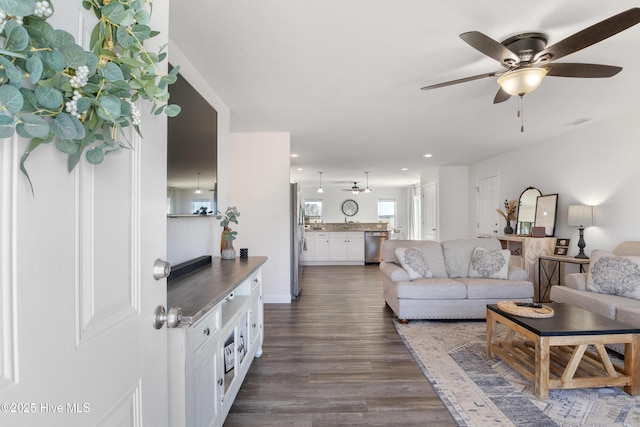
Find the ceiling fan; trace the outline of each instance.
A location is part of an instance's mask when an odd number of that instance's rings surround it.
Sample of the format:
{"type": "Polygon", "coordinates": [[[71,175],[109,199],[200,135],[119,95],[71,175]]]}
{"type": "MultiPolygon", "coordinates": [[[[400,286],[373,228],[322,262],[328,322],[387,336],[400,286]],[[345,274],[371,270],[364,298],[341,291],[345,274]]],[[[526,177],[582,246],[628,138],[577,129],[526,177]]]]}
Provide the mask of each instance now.
{"type": "Polygon", "coordinates": [[[355,195],[359,194],[360,192],[364,192],[364,189],[359,188],[357,184],[357,182],[354,182],[352,187],[350,188],[342,189],[342,191],[348,191],[355,195]]]}
{"type": "Polygon", "coordinates": [[[473,31],[460,34],[461,39],[482,53],[498,61],[506,69],[468,77],[423,87],[423,91],[463,83],[488,77],[499,76],[497,80],[500,87],[494,99],[494,104],[506,101],[512,96],[523,96],[535,90],[545,76],[589,78],[600,78],[613,76],[622,70],[622,67],[587,63],[554,63],[554,61],[592,45],[623,31],[640,22],[640,8],[632,8],[604,20],[578,32],[547,48],[548,36],[542,33],[533,32],[520,34],[509,38],[500,43],[478,31],[473,31]]]}

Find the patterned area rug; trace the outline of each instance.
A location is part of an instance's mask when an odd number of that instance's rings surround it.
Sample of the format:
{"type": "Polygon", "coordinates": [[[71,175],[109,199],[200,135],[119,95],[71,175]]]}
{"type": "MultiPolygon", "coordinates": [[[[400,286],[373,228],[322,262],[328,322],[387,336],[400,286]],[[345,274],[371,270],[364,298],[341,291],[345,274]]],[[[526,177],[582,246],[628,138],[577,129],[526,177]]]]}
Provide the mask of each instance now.
{"type": "Polygon", "coordinates": [[[579,426],[640,426],[640,397],[629,396],[619,387],[564,390],[550,390],[550,399],[542,401],[535,398],[533,385],[505,363],[498,359],[488,360],[486,353],[486,322],[412,321],[405,326],[396,322],[397,330],[429,381],[460,426],[579,426]]]}

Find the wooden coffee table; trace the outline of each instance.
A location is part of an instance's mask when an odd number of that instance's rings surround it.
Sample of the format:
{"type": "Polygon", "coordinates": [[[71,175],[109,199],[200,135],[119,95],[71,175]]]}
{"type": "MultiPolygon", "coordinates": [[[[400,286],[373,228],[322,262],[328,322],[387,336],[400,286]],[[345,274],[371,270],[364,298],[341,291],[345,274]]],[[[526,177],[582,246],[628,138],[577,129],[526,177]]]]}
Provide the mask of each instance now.
{"type": "Polygon", "coordinates": [[[544,400],[548,399],[550,389],[561,389],[617,386],[624,387],[624,391],[631,395],[638,395],[640,391],[640,328],[635,328],[574,306],[558,303],[543,304],[554,308],[554,316],[549,318],[530,318],[513,315],[499,310],[495,304],[487,305],[487,354],[489,358],[499,357],[534,384],[536,398],[544,400]],[[614,366],[604,346],[604,344],[625,343],[624,368],[614,366]],[[499,337],[498,323],[506,327],[506,331],[499,337]]]}

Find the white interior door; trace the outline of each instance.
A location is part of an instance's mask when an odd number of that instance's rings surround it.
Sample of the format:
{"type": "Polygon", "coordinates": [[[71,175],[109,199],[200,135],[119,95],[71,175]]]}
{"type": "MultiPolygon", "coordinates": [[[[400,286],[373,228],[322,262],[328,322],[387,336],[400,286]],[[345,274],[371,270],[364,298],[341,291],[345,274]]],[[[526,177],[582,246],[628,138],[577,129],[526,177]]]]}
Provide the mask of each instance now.
{"type": "Polygon", "coordinates": [[[437,207],[436,186],[435,182],[422,186],[422,194],[423,206],[422,213],[423,217],[422,226],[422,230],[423,240],[438,240],[437,219],[437,207]]]}
{"type": "Polygon", "coordinates": [[[498,175],[480,179],[477,182],[477,234],[498,234],[499,227],[498,220],[498,216],[496,209],[500,207],[499,200],[499,188],[500,182],[498,175]]]}
{"type": "MultiPolygon", "coordinates": [[[[36,191],[33,197],[17,165],[27,142],[18,138],[0,143],[0,183],[2,204],[0,211],[0,301],[2,312],[0,331],[0,402],[4,402],[0,412],[0,426],[167,426],[167,381],[166,326],[158,331],[151,326],[154,307],[166,304],[166,280],[153,280],[153,260],[166,257],[165,193],[166,189],[166,117],[146,115],[149,109],[143,105],[142,127],[146,141],[132,136],[133,149],[116,156],[109,156],[101,166],[91,167],[83,159],[72,173],[66,172],[66,158],[51,145],[38,147],[26,162],[36,191]]],[[[82,37],[85,17],[81,4],[76,0],[61,0],[56,3],[56,15],[52,23],[82,37]]],[[[168,24],[168,2],[158,2],[153,9],[154,27],[166,35],[168,24]]]]}

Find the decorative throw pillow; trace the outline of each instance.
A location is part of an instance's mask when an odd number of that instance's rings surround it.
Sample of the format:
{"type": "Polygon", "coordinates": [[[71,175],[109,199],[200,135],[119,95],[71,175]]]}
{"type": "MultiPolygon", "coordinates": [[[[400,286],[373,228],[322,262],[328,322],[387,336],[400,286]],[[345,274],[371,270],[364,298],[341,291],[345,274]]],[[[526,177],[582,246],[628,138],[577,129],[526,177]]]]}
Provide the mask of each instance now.
{"type": "Polygon", "coordinates": [[[640,299],[640,256],[619,256],[600,250],[594,250],[591,255],[589,269],[587,275],[587,289],[592,292],[616,295],[628,297],[636,299],[640,299]]]}
{"type": "Polygon", "coordinates": [[[428,266],[424,258],[420,249],[416,247],[398,247],[393,250],[402,267],[409,275],[410,280],[414,280],[423,278],[434,277],[428,266]]]}
{"type": "Polygon", "coordinates": [[[500,279],[507,279],[510,256],[510,251],[506,249],[493,252],[483,247],[475,247],[472,254],[468,275],[468,277],[476,277],[500,279]]]}

